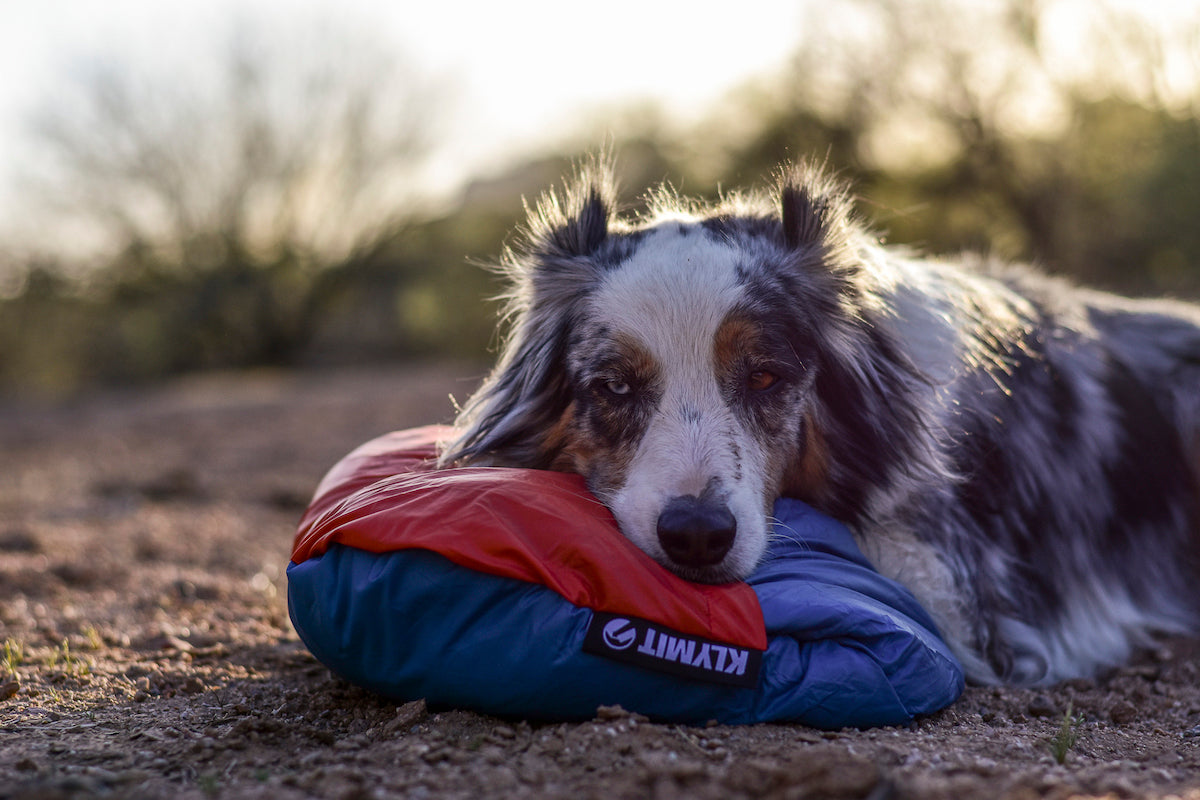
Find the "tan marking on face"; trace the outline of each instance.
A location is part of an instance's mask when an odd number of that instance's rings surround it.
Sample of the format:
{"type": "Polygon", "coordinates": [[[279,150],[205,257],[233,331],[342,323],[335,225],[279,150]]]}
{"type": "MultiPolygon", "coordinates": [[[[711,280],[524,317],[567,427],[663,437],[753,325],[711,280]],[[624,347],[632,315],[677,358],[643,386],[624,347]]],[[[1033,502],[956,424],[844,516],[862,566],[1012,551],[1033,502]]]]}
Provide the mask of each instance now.
{"type": "Polygon", "coordinates": [[[810,503],[818,503],[824,498],[828,483],[829,459],[828,444],[811,413],[805,415],[805,442],[801,453],[792,459],[785,468],[780,492],[781,496],[797,498],[810,503]]]}
{"type": "Polygon", "coordinates": [[[581,442],[573,430],[575,423],[575,403],[571,402],[553,427],[548,430],[539,448],[542,459],[550,461],[549,469],[557,471],[572,472],[579,471],[577,464],[579,460],[581,442]]]}
{"type": "Polygon", "coordinates": [[[740,316],[731,316],[724,319],[715,334],[713,344],[713,355],[718,374],[728,375],[735,369],[748,352],[752,352],[761,337],[761,331],[753,321],[740,316]]]}
{"type": "MultiPolygon", "coordinates": [[[[548,446],[559,453],[550,468],[578,473],[586,477],[592,490],[600,494],[624,484],[635,455],[640,435],[635,413],[629,404],[638,402],[632,397],[627,400],[619,396],[606,397],[602,388],[583,386],[579,390],[593,393],[586,403],[572,402],[547,437],[548,446]]],[[[584,381],[625,383],[632,395],[644,394],[656,382],[658,366],[651,354],[634,336],[618,333],[613,337],[604,354],[584,377],[584,381]]]]}
{"type": "MultiPolygon", "coordinates": [[[[622,447],[615,450],[605,447],[585,430],[580,424],[578,418],[565,416],[554,429],[561,430],[561,448],[549,467],[553,470],[577,473],[588,479],[589,488],[596,494],[602,494],[609,488],[623,483],[632,463],[634,447],[622,447]]],[[[573,415],[574,404],[569,408],[573,415]]]]}
{"type": "Polygon", "coordinates": [[[658,371],[658,366],[654,358],[642,343],[629,334],[618,333],[613,338],[619,363],[623,372],[630,377],[643,382],[649,382],[653,380],[658,371]]]}

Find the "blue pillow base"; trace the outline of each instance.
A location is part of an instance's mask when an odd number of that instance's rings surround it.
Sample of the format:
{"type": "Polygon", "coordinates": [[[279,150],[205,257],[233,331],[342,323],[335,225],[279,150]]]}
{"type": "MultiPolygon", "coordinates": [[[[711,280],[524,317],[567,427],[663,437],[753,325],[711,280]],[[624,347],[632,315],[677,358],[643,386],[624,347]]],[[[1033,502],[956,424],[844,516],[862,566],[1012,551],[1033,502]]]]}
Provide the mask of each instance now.
{"type": "Polygon", "coordinates": [[[906,589],[873,571],[845,527],[797,501],[779,500],[774,513],[780,523],[767,560],[749,580],[762,607],[769,642],[756,688],[743,688],[681,677],[587,653],[582,647],[592,615],[546,587],[466,569],[433,552],[415,549],[376,554],[335,544],[322,555],[289,566],[289,608],[294,626],[313,654],[341,678],[400,701],[415,699],[497,715],[546,720],[589,719],[600,705],[618,705],[661,721],[700,723],[713,719],[726,724],[789,721],[826,729],[902,724],[951,704],[963,690],[963,672],[926,613],[906,589]]]}

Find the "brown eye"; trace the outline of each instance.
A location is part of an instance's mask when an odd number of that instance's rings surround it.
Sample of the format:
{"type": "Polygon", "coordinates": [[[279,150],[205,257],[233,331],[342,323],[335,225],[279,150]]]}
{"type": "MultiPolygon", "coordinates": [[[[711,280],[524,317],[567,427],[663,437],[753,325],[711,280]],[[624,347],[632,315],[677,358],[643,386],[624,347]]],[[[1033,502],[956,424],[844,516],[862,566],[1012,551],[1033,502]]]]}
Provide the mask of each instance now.
{"type": "Polygon", "coordinates": [[[771,372],[764,370],[756,370],[749,373],[747,377],[747,388],[752,391],[759,392],[769,389],[776,384],[778,380],[778,376],[771,372]]]}

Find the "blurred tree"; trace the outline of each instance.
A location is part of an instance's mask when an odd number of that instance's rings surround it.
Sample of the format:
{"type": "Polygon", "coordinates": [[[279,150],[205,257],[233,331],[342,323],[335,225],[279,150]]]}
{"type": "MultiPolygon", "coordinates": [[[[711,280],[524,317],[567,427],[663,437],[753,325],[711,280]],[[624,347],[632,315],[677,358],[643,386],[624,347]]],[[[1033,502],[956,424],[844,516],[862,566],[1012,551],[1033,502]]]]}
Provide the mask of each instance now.
{"type": "Polygon", "coordinates": [[[618,157],[624,196],[637,211],[637,193],[665,179],[690,196],[713,197],[723,190],[757,184],[783,161],[814,157],[853,181],[867,216],[893,239],[936,253],[972,248],[1022,258],[1122,291],[1200,295],[1200,230],[1193,218],[1200,203],[1200,18],[1164,32],[1137,22],[1103,2],[1081,6],[1056,0],[826,0],[812,4],[794,59],[785,70],[736,90],[692,130],[645,104],[597,111],[560,148],[468,185],[458,206],[439,216],[407,217],[417,205],[408,190],[433,137],[431,90],[372,39],[333,28],[310,44],[285,46],[239,32],[204,82],[110,66],[88,72],[73,95],[56,95],[40,121],[39,135],[57,165],[37,194],[67,203],[57,239],[105,243],[107,258],[93,274],[96,291],[80,292],[78,253],[19,259],[38,266],[25,281],[0,281],[0,385],[45,363],[49,381],[154,376],[195,366],[275,362],[315,352],[340,360],[397,356],[479,356],[492,335],[495,309],[478,301],[500,289],[489,274],[466,261],[493,259],[529,200],[569,171],[570,156],[609,140],[618,157]],[[1063,60],[1063,32],[1075,37],[1077,53],[1063,60]]]}
{"type": "Polygon", "coordinates": [[[1197,62],[1181,70],[1178,60],[1200,41],[1200,19],[1164,32],[1106,3],[1056,17],[1061,5],[1047,0],[1001,0],[989,4],[934,0],[836,0],[813,9],[789,68],[730,97],[695,137],[702,162],[719,165],[709,182],[739,185],[794,157],[821,158],[853,180],[869,215],[893,238],[937,253],[966,249],[991,250],[1004,257],[1028,259],[1122,291],[1195,292],[1200,288],[1200,244],[1189,216],[1200,195],[1200,76],[1197,62]],[[1073,61],[1054,53],[1063,45],[1064,20],[1084,45],[1073,61]]]}
{"type": "Polygon", "coordinates": [[[392,46],[368,33],[330,24],[315,26],[298,40],[273,37],[245,24],[235,30],[209,72],[179,73],[121,61],[92,65],[68,95],[55,94],[36,118],[35,133],[52,165],[37,184],[39,194],[57,204],[56,235],[108,254],[90,278],[122,313],[121,330],[106,337],[120,351],[122,338],[147,361],[129,368],[150,374],[196,366],[280,362],[296,357],[355,266],[371,262],[413,213],[415,178],[430,149],[438,111],[432,89],[397,59],[392,46]]]}

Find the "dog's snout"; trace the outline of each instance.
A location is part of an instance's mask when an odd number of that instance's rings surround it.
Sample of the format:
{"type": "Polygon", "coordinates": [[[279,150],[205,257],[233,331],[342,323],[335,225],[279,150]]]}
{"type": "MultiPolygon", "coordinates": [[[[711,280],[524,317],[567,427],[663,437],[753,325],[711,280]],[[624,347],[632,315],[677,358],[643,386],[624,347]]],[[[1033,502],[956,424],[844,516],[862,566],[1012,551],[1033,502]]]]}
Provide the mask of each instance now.
{"type": "Polygon", "coordinates": [[[657,520],[657,536],[664,551],[672,561],[682,566],[693,567],[711,566],[720,563],[733,545],[736,532],[736,519],[725,505],[708,502],[697,497],[688,495],[675,498],[668,503],[657,520]]]}

